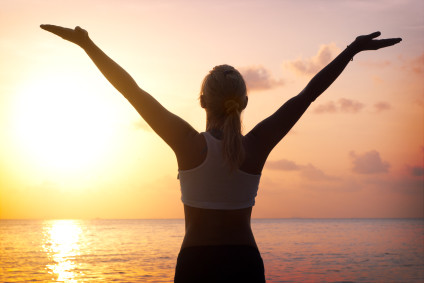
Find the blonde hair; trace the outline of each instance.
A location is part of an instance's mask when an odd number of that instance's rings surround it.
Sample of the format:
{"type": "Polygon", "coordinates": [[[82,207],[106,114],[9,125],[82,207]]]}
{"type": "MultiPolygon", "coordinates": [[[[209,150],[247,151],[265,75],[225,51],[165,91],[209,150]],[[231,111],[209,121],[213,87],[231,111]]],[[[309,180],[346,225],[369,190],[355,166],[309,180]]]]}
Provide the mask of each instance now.
{"type": "Polygon", "coordinates": [[[202,85],[200,94],[202,105],[208,111],[210,120],[208,120],[207,130],[214,129],[220,129],[223,134],[223,154],[225,159],[233,170],[238,168],[243,160],[245,155],[244,148],[242,142],[242,134],[241,113],[246,106],[247,102],[246,95],[247,95],[246,84],[241,74],[234,68],[228,65],[220,65],[213,68],[204,79],[202,85]]]}

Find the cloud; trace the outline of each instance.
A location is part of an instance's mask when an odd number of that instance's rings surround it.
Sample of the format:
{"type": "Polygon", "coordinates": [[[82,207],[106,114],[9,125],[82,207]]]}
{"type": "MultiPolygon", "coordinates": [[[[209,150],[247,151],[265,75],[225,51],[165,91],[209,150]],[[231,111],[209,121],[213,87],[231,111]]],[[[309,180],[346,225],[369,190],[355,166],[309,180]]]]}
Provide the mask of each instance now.
{"type": "Polygon", "coordinates": [[[374,104],[374,107],[377,112],[380,112],[391,109],[391,105],[389,103],[385,102],[378,102],[374,104]]]}
{"type": "Polygon", "coordinates": [[[284,159],[273,161],[268,161],[265,168],[273,170],[290,171],[299,171],[302,178],[309,180],[315,181],[322,180],[330,181],[337,180],[338,178],[325,174],[323,171],[311,164],[304,165],[300,165],[292,161],[284,159]]]}
{"type": "Polygon", "coordinates": [[[389,163],[381,160],[380,154],[376,150],[372,150],[361,155],[358,155],[353,151],[350,152],[351,159],[352,157],[353,166],[352,170],[359,174],[367,174],[386,173],[390,167],[389,163]]]}
{"type": "Polygon", "coordinates": [[[289,69],[301,75],[305,75],[309,76],[315,74],[328,64],[334,58],[336,54],[340,52],[340,49],[333,43],[321,45],[316,55],[312,57],[304,59],[305,58],[300,58],[286,63],[289,69]]]}
{"type": "Polygon", "coordinates": [[[328,103],[318,105],[314,110],[314,113],[320,114],[323,113],[334,113],[338,112],[338,109],[335,103],[336,102],[331,101],[327,102],[328,103]]]}
{"type": "Polygon", "coordinates": [[[330,176],[326,174],[321,170],[310,164],[301,167],[301,176],[306,179],[314,181],[322,180],[331,181],[337,180],[338,178],[331,176],[330,176]]]}
{"type": "Polygon", "coordinates": [[[314,113],[320,114],[325,113],[335,113],[339,112],[356,113],[360,112],[365,106],[364,104],[358,101],[353,100],[344,98],[342,98],[337,101],[337,103],[333,101],[326,102],[328,103],[318,105],[314,110],[314,113]]]}
{"type": "Polygon", "coordinates": [[[419,177],[424,176],[424,167],[419,165],[417,166],[408,166],[408,170],[411,175],[417,177],[419,177]]]}
{"type": "MultiPolygon", "coordinates": [[[[424,167],[421,163],[420,165],[406,165],[406,169],[409,174],[409,176],[418,177],[423,177],[424,175],[424,167]]],[[[421,152],[417,155],[419,156],[423,156],[420,154],[424,154],[424,146],[420,146],[420,150],[421,152]]]]}
{"type": "Polygon", "coordinates": [[[248,67],[244,68],[239,69],[244,79],[249,90],[265,90],[274,88],[283,85],[284,81],[281,79],[277,80],[272,78],[268,70],[263,67],[248,67]]]}
{"type": "Polygon", "coordinates": [[[356,113],[363,109],[364,108],[364,104],[360,103],[360,102],[348,99],[342,98],[339,101],[340,106],[340,110],[344,112],[355,113],[356,113]]]}
{"type": "Polygon", "coordinates": [[[274,170],[291,171],[300,170],[300,166],[295,163],[295,162],[288,160],[284,159],[280,159],[282,160],[272,161],[268,161],[267,164],[267,168],[274,170]]]}

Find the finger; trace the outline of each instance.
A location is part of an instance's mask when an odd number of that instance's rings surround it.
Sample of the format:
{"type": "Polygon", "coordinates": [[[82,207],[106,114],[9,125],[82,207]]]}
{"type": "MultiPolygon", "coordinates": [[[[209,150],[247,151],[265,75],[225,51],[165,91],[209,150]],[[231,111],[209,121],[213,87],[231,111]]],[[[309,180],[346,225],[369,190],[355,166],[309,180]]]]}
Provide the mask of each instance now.
{"type": "Polygon", "coordinates": [[[403,39],[399,38],[393,38],[389,39],[384,39],[379,41],[381,45],[386,45],[388,46],[393,45],[398,43],[403,39]]]}
{"type": "Polygon", "coordinates": [[[50,25],[40,25],[41,28],[52,33],[62,37],[69,35],[73,32],[73,30],[68,28],[60,27],[62,26],[50,25]]]}
{"type": "Polygon", "coordinates": [[[402,41],[402,38],[389,38],[391,39],[387,39],[377,40],[373,41],[373,45],[374,49],[384,48],[385,47],[392,46],[396,44],[397,44],[402,41]]]}
{"type": "Polygon", "coordinates": [[[83,34],[87,33],[87,31],[79,26],[76,26],[75,29],[76,32],[85,33],[83,34]]]}
{"type": "Polygon", "coordinates": [[[49,31],[53,30],[57,28],[59,28],[59,26],[47,24],[41,24],[40,27],[45,30],[49,31]]]}
{"type": "Polygon", "coordinates": [[[394,44],[396,44],[402,41],[402,38],[391,38],[390,40],[394,42],[394,44]]]}
{"type": "Polygon", "coordinates": [[[366,36],[367,38],[372,39],[377,37],[381,35],[381,32],[377,31],[377,32],[372,33],[366,36]]]}
{"type": "Polygon", "coordinates": [[[73,29],[65,28],[60,26],[52,25],[40,25],[41,28],[48,31],[53,32],[65,32],[70,31],[73,29]]]}

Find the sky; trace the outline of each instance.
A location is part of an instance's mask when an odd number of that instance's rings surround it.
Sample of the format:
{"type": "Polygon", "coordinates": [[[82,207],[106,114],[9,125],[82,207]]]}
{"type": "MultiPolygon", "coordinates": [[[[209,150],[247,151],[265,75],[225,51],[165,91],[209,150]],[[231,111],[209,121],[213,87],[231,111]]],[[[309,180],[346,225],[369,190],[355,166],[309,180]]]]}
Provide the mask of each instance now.
{"type": "Polygon", "coordinates": [[[0,0],[0,160],[0,219],[125,218],[183,218],[175,154],[149,127],[126,100],[105,80],[82,49],[40,29],[39,24],[54,24],[72,28],[78,25],[86,29],[95,43],[131,74],[138,84],[167,108],[187,121],[198,131],[205,130],[205,113],[199,105],[198,96],[202,79],[215,65],[230,64],[241,71],[248,86],[249,104],[243,115],[244,134],[302,90],[311,78],[359,35],[381,30],[381,38],[402,37],[403,41],[394,47],[357,54],[336,82],[314,102],[292,130],[271,153],[263,171],[253,217],[260,218],[381,218],[424,217],[424,12],[424,2],[419,0],[335,1],[227,1],[138,1],[134,0],[112,1],[56,1],[0,0]]]}

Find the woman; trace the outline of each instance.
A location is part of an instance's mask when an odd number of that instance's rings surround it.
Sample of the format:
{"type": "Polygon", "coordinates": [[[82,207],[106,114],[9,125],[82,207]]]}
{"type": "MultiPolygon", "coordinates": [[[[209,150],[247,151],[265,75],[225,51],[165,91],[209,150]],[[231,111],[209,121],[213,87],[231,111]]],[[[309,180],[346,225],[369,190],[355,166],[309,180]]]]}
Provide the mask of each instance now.
{"type": "Polygon", "coordinates": [[[258,124],[245,137],[241,133],[240,114],[247,105],[248,101],[245,82],[237,70],[227,65],[216,66],[205,78],[202,84],[200,102],[207,114],[206,132],[200,134],[184,120],[168,111],[150,95],[139,87],[130,75],[98,48],[89,37],[87,32],[79,27],[71,29],[50,25],[41,25],[42,28],[82,47],[103,74],[117,90],[123,94],[151,127],[174,151],[177,159],[185,214],[185,228],[186,232],[178,258],[174,282],[265,282],[264,267],[250,225],[251,214],[257,192],[262,169],[269,154],[274,147],[288,132],[315,99],[330,86],[356,54],[365,50],[375,50],[399,43],[401,38],[378,40],[379,32],[359,37],[312,79],[302,92],[285,103],[273,114],[258,124]]]}

